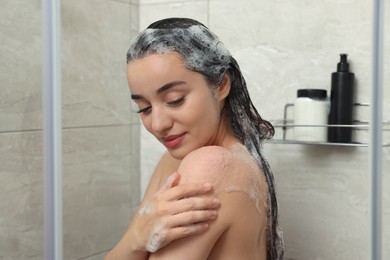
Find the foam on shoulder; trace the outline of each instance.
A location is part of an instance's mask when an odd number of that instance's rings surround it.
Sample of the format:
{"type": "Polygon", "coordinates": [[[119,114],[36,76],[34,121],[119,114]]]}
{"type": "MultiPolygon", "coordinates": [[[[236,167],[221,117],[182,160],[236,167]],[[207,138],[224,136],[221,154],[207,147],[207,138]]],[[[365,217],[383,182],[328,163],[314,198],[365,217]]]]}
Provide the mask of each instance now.
{"type": "Polygon", "coordinates": [[[211,146],[203,147],[192,152],[184,158],[178,170],[181,175],[184,182],[208,182],[212,183],[216,194],[224,192],[228,193],[237,192],[242,192],[246,194],[255,205],[257,209],[261,214],[267,206],[267,189],[264,180],[264,175],[254,159],[242,144],[237,144],[228,149],[217,146],[211,146]]]}
{"type": "Polygon", "coordinates": [[[215,188],[218,188],[225,177],[225,174],[228,173],[232,163],[232,154],[225,148],[218,146],[206,146],[193,151],[186,156],[181,163],[179,167],[178,172],[182,175],[180,182],[208,182],[212,183],[215,188]]]}

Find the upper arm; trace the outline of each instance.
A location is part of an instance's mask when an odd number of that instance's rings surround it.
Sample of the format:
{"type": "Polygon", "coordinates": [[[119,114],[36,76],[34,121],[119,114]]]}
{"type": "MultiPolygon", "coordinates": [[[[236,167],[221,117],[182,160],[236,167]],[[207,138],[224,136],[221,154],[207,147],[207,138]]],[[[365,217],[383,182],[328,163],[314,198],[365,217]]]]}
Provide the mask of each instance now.
{"type": "Polygon", "coordinates": [[[189,260],[194,259],[206,259],[220,236],[229,228],[229,218],[230,214],[224,214],[223,212],[228,210],[229,206],[223,194],[223,178],[227,171],[231,170],[230,164],[229,153],[225,148],[219,147],[204,147],[192,152],[184,158],[179,167],[178,172],[181,174],[180,183],[203,182],[210,182],[213,186],[213,195],[221,201],[221,207],[218,211],[218,217],[214,220],[209,222],[209,227],[207,231],[203,233],[179,239],[173,242],[151,255],[150,259],[185,259],[189,260]]]}

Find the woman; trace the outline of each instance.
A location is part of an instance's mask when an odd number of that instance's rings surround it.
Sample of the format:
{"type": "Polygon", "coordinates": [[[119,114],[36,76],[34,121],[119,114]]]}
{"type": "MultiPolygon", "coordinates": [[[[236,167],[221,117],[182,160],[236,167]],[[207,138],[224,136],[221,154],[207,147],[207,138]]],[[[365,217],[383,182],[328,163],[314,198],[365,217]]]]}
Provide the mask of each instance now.
{"type": "Polygon", "coordinates": [[[139,35],[127,53],[128,81],[132,99],[138,106],[141,119],[145,128],[157,138],[167,149],[156,168],[137,214],[132,221],[123,237],[105,259],[264,259],[271,260],[283,258],[283,241],[278,225],[277,204],[272,173],[261,151],[261,141],[274,135],[274,130],[271,124],[261,118],[250,99],[243,76],[236,61],[216,36],[207,27],[195,20],[183,18],[170,18],[155,22],[139,35]]]}

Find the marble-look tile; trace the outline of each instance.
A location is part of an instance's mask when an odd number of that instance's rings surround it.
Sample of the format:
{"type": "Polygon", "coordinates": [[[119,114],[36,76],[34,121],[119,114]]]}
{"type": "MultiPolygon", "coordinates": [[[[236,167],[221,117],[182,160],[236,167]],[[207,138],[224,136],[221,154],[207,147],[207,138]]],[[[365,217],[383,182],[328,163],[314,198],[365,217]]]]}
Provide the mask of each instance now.
{"type": "Polygon", "coordinates": [[[0,64],[0,132],[15,131],[23,129],[42,129],[42,110],[41,100],[42,72],[41,65],[42,61],[41,12],[40,0],[22,1],[24,0],[5,0],[1,2],[0,15],[1,19],[0,28],[0,51],[1,55],[0,64]]]}
{"type": "Polygon", "coordinates": [[[139,200],[139,172],[135,171],[137,167],[132,166],[132,145],[130,127],[103,127],[99,128],[92,128],[65,130],[63,134],[63,195],[64,205],[63,209],[64,229],[64,253],[65,259],[74,259],[89,256],[110,248],[117,242],[129,223],[133,214],[132,210],[139,200]]]}
{"type": "Polygon", "coordinates": [[[130,128],[131,132],[130,136],[131,138],[131,159],[132,177],[131,184],[132,194],[136,195],[139,197],[134,197],[133,204],[133,206],[135,201],[137,204],[142,197],[141,186],[141,172],[140,161],[141,151],[140,146],[141,148],[141,142],[140,125],[138,124],[132,124],[130,128]]]}
{"type": "Polygon", "coordinates": [[[150,24],[160,19],[171,17],[187,17],[195,19],[207,25],[208,23],[208,1],[172,1],[174,2],[169,2],[147,5],[139,5],[140,29],[142,30],[146,28],[150,24]]]}
{"type": "Polygon", "coordinates": [[[128,49],[130,46],[130,44],[133,39],[137,36],[140,30],[139,25],[139,19],[140,21],[139,12],[139,5],[133,5],[131,6],[130,15],[130,42],[127,47],[128,49]]]}
{"type": "MultiPolygon", "coordinates": [[[[125,55],[131,39],[138,31],[138,7],[126,1],[86,1],[63,1],[62,6],[62,83],[63,117],[63,125],[67,127],[72,126],[119,124],[128,123],[128,104],[129,96],[127,88],[125,55]]],[[[6,0],[2,5],[0,13],[4,21],[0,26],[1,44],[0,49],[3,54],[0,63],[0,79],[1,83],[0,100],[0,132],[14,131],[34,129],[42,129],[42,62],[41,11],[40,1],[12,1],[6,0]]]]}
{"type": "MultiPolygon", "coordinates": [[[[314,4],[308,1],[293,2],[289,3],[278,1],[272,3],[249,0],[240,2],[215,0],[210,2],[210,28],[216,32],[225,43],[239,63],[247,82],[249,90],[255,104],[266,119],[282,119],[284,104],[293,102],[296,97],[296,91],[300,88],[321,88],[330,91],[331,73],[336,70],[336,65],[339,60],[339,53],[345,52],[349,53],[351,70],[357,75],[355,101],[360,102],[366,102],[369,95],[370,76],[369,72],[371,51],[369,41],[371,32],[370,15],[364,11],[368,8],[367,3],[360,2],[356,5],[353,0],[341,3],[329,2],[319,4],[314,4]],[[340,10],[345,10],[348,6],[352,9],[340,17],[340,10]],[[326,16],[320,15],[324,9],[328,10],[326,16]],[[247,23],[241,22],[245,15],[247,23]]],[[[365,117],[357,111],[356,118],[365,117]]]]}
{"type": "Polygon", "coordinates": [[[104,259],[105,255],[110,251],[108,249],[107,251],[92,255],[91,256],[83,257],[82,260],[100,260],[104,259]]]}
{"type": "Polygon", "coordinates": [[[0,259],[42,259],[44,250],[43,239],[44,232],[43,219],[43,199],[42,150],[42,134],[38,132],[22,133],[0,134],[0,159],[1,157],[0,169],[0,259]]]}
{"type": "MultiPolygon", "coordinates": [[[[132,155],[132,144],[130,127],[103,127],[99,128],[63,130],[63,193],[64,249],[65,259],[74,259],[94,254],[110,248],[120,237],[128,224],[139,201],[140,185],[138,166],[131,165],[136,162],[132,155]]],[[[0,165],[0,195],[2,199],[0,203],[0,259],[43,259],[43,211],[42,136],[41,132],[0,134],[0,157],[2,161],[0,165]]]]}
{"type": "Polygon", "coordinates": [[[384,157],[382,168],[383,166],[382,183],[382,200],[383,198],[382,204],[383,220],[382,225],[383,231],[382,229],[383,239],[383,248],[384,250],[383,255],[383,259],[390,259],[390,193],[388,192],[390,189],[390,175],[388,174],[390,167],[390,147],[388,147],[383,149],[383,159],[384,157]]]}
{"type": "Polygon", "coordinates": [[[108,0],[110,1],[122,3],[127,4],[132,4],[136,5],[139,4],[139,0],[108,0]]]}
{"type": "Polygon", "coordinates": [[[62,50],[63,60],[62,64],[63,104],[63,123],[65,127],[77,126],[123,124],[129,122],[129,95],[126,76],[126,53],[132,37],[131,33],[138,31],[138,25],[131,16],[135,13],[136,6],[118,1],[108,1],[98,0],[92,2],[71,0],[62,2],[62,50]]]}
{"type": "Polygon", "coordinates": [[[167,4],[178,3],[182,3],[187,2],[185,3],[192,2],[197,2],[206,1],[204,0],[139,0],[139,4],[141,5],[156,4],[167,4]]]}
{"type": "Polygon", "coordinates": [[[277,192],[279,200],[281,225],[284,230],[287,256],[293,259],[368,259],[369,209],[369,199],[368,148],[285,145],[266,144],[265,151],[275,175],[277,192]]]}
{"type": "Polygon", "coordinates": [[[141,194],[143,195],[146,190],[147,186],[156,166],[164,152],[166,152],[166,148],[151,134],[141,125],[141,138],[140,142],[141,147],[140,158],[141,182],[141,194]]]}
{"type": "Polygon", "coordinates": [[[333,1],[328,1],[320,3],[316,3],[306,0],[290,2],[280,1],[268,2],[264,1],[248,0],[239,2],[232,0],[215,0],[210,2],[210,26],[230,39],[229,42],[239,47],[251,44],[270,43],[276,43],[281,47],[295,48],[299,50],[317,50],[321,47],[332,46],[349,47],[352,45],[356,47],[362,45],[369,47],[370,31],[370,19],[371,13],[366,11],[371,8],[370,3],[351,0],[341,2],[333,1]],[[362,38],[366,41],[356,41],[357,38],[362,38]],[[242,23],[242,17],[246,17],[246,21],[242,23]],[[323,10],[327,10],[325,15],[323,15],[323,10]]]}

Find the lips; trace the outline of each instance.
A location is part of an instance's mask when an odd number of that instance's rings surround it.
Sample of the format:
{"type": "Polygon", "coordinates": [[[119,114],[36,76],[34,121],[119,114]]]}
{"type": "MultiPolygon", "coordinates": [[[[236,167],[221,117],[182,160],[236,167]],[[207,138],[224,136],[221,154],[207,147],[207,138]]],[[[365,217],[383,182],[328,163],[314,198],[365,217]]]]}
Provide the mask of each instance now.
{"type": "Polygon", "coordinates": [[[177,146],[183,141],[185,133],[181,133],[183,134],[174,135],[170,135],[162,138],[162,140],[165,146],[169,148],[173,148],[177,146]]]}

